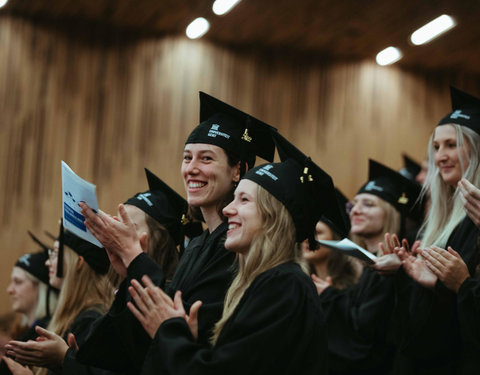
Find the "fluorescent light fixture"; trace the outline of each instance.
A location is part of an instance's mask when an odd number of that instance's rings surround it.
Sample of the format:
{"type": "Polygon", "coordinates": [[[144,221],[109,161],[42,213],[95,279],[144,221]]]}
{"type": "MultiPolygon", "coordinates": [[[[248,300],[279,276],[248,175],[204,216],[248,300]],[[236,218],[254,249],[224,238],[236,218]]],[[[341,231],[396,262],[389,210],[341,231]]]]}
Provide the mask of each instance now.
{"type": "Polygon", "coordinates": [[[209,30],[210,26],[209,22],[204,18],[202,17],[198,17],[200,18],[197,18],[188,25],[186,29],[186,34],[188,38],[192,39],[196,39],[201,37],[209,30]]]}
{"type": "Polygon", "coordinates": [[[378,53],[376,57],[376,61],[378,64],[383,66],[392,64],[396,62],[401,59],[402,55],[399,49],[391,46],[387,48],[378,53]]]}
{"type": "Polygon", "coordinates": [[[9,1],[7,0],[0,0],[0,8],[4,6],[9,1]]]}
{"type": "Polygon", "coordinates": [[[432,21],[423,26],[411,34],[410,41],[415,45],[420,45],[424,44],[428,42],[454,27],[456,24],[452,17],[445,15],[441,15],[432,21]]]}
{"type": "Polygon", "coordinates": [[[236,5],[241,1],[239,0],[217,0],[213,3],[212,8],[213,12],[217,15],[223,15],[227,13],[236,5]]]}

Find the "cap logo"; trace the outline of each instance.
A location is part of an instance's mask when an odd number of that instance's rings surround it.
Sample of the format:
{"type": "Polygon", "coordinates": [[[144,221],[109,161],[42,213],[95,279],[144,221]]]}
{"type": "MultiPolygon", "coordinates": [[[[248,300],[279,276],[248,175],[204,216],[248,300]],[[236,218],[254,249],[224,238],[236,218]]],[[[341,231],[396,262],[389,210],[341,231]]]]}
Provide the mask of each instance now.
{"type": "Polygon", "coordinates": [[[19,260],[20,263],[24,263],[26,266],[30,266],[31,265],[30,263],[30,259],[29,261],[30,255],[28,254],[26,254],[22,256],[19,260]]]}
{"type": "Polygon", "coordinates": [[[401,197],[399,198],[397,202],[400,204],[405,205],[407,204],[409,200],[406,196],[406,194],[407,193],[403,192],[401,197]]]}
{"type": "Polygon", "coordinates": [[[219,131],[219,126],[221,125],[216,124],[212,124],[211,128],[210,128],[208,133],[207,136],[215,138],[218,136],[225,137],[223,138],[229,139],[230,137],[230,135],[223,132],[219,131]]]}
{"type": "Polygon", "coordinates": [[[241,139],[247,142],[251,142],[252,141],[252,137],[250,137],[248,133],[248,129],[246,128],[243,135],[242,135],[241,139]]]}
{"type": "Polygon", "coordinates": [[[272,173],[268,171],[274,167],[271,165],[267,165],[263,167],[262,167],[258,170],[255,173],[258,175],[262,176],[266,175],[272,179],[272,180],[277,181],[278,179],[279,178],[272,173]]]}
{"type": "Polygon", "coordinates": [[[153,205],[153,204],[150,199],[147,198],[151,196],[151,193],[140,193],[142,194],[138,194],[136,198],[139,200],[141,200],[145,201],[148,205],[148,206],[152,207],[153,205]]]}
{"type": "Polygon", "coordinates": [[[183,225],[187,225],[190,221],[186,216],[185,214],[182,214],[181,223],[183,225]]]}
{"type": "Polygon", "coordinates": [[[454,119],[461,118],[470,119],[471,117],[467,115],[463,114],[462,114],[461,110],[455,110],[450,116],[450,118],[454,119]]]}
{"type": "Polygon", "coordinates": [[[384,189],[380,186],[374,184],[376,183],[374,181],[369,181],[365,187],[365,190],[369,191],[373,190],[377,190],[378,191],[383,192],[384,189]]]}
{"type": "Polygon", "coordinates": [[[301,184],[305,182],[305,177],[307,177],[308,181],[309,182],[313,182],[313,178],[312,175],[308,174],[308,167],[305,167],[303,171],[303,173],[304,175],[300,177],[301,184]]]}

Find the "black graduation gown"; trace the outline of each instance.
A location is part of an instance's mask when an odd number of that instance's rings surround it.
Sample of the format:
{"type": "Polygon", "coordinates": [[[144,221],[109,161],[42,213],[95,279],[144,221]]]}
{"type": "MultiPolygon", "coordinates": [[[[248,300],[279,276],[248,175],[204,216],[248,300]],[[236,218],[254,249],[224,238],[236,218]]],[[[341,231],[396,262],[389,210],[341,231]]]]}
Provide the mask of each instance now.
{"type": "Polygon", "coordinates": [[[466,375],[477,375],[480,371],[480,279],[478,278],[467,278],[462,284],[458,292],[457,301],[457,307],[462,343],[462,356],[459,374],[466,375]]]}
{"type": "Polygon", "coordinates": [[[292,375],[290,374],[321,375],[327,373],[327,359],[325,323],[315,288],[311,280],[300,268],[297,264],[285,263],[262,273],[256,278],[245,292],[232,316],[227,322],[221,332],[216,345],[212,348],[195,342],[184,319],[176,318],[165,321],[160,327],[150,348],[142,375],[164,374],[187,375],[207,374],[212,375],[259,374],[292,375]]]}
{"type": "Polygon", "coordinates": [[[328,334],[329,368],[329,374],[386,374],[391,369],[393,358],[393,347],[388,341],[387,335],[394,304],[394,285],[393,276],[386,277],[378,275],[376,271],[369,268],[365,268],[357,284],[345,290],[339,290],[331,287],[326,289],[319,297],[322,307],[325,312],[328,334]]]}
{"type": "MultiPolygon", "coordinates": [[[[67,340],[68,334],[73,333],[79,346],[83,346],[95,322],[103,316],[95,307],[92,307],[83,311],[77,316],[65,335],[63,339],[67,340]]],[[[110,371],[93,367],[79,363],[76,357],[76,351],[71,347],[66,354],[62,368],[62,374],[75,375],[109,375],[114,373],[110,371]]]]}
{"type": "MultiPolygon", "coordinates": [[[[35,326],[39,326],[43,328],[47,327],[51,317],[45,317],[39,319],[35,321],[31,327],[30,327],[17,338],[13,338],[16,340],[25,342],[29,340],[35,340],[38,336],[35,330],[35,326]]],[[[8,367],[4,361],[0,360],[0,375],[10,375],[12,374],[8,367]]]]}
{"type": "Polygon", "coordinates": [[[154,283],[163,288],[172,298],[177,290],[181,290],[184,305],[187,311],[194,302],[201,300],[203,304],[199,312],[199,338],[201,342],[207,343],[214,324],[221,317],[225,295],[232,280],[235,269],[235,254],[225,249],[224,244],[228,223],[223,223],[210,234],[206,231],[201,235],[191,240],[180,260],[176,271],[171,282],[166,284],[164,275],[159,266],[146,254],[141,254],[132,261],[127,271],[127,278],[122,284],[108,313],[98,321],[91,335],[77,354],[77,359],[84,363],[124,373],[139,375],[151,340],[139,322],[131,313],[126,306],[127,301],[132,301],[127,289],[131,279],[141,280],[142,275],[148,275],[154,283]]]}
{"type": "MultiPolygon", "coordinates": [[[[456,374],[460,365],[462,348],[457,313],[457,297],[455,293],[449,290],[439,281],[433,290],[424,288],[411,280],[404,280],[403,285],[399,285],[396,292],[398,300],[395,316],[395,331],[397,342],[397,355],[394,374],[434,374],[439,375],[456,374]]],[[[479,230],[469,218],[465,217],[452,233],[445,247],[450,246],[460,254],[472,273],[476,263],[477,241],[479,230]]]]}

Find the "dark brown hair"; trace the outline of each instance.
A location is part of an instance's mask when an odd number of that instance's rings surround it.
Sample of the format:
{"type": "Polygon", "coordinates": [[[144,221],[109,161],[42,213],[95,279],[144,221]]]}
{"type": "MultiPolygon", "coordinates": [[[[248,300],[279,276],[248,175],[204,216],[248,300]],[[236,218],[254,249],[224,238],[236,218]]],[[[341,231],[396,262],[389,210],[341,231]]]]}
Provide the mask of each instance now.
{"type": "Polygon", "coordinates": [[[179,254],[174,241],[166,228],[157,221],[147,214],[145,212],[146,223],[149,229],[148,248],[147,252],[161,268],[167,280],[171,280],[177,266],[179,258],[179,254]]]}

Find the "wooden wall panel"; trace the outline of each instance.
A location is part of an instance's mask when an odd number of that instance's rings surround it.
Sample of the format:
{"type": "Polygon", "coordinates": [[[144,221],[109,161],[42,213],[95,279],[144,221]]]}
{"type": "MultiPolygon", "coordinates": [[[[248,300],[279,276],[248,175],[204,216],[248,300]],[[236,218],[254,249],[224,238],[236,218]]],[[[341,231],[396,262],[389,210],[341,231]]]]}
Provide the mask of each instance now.
{"type": "Polygon", "coordinates": [[[66,31],[38,25],[16,18],[0,17],[0,205],[0,238],[2,259],[0,269],[0,313],[10,309],[5,290],[13,263],[23,252],[35,249],[25,233],[28,228],[41,235],[44,229],[55,232],[61,206],[60,160],[64,160],[81,176],[97,184],[100,205],[106,212],[115,212],[116,205],[135,193],[147,189],[142,167],[149,168],[183,194],[183,187],[179,172],[184,141],[198,120],[198,91],[202,90],[233,104],[275,126],[330,173],[341,190],[351,196],[366,179],[368,157],[374,158],[396,168],[401,166],[401,152],[405,151],[418,160],[424,156],[426,142],[434,125],[449,109],[448,84],[452,82],[480,94],[480,79],[458,73],[450,76],[407,72],[394,67],[382,68],[371,61],[323,64],[307,59],[261,54],[257,52],[227,50],[202,41],[190,41],[181,37],[149,38],[142,39],[116,31],[71,29],[66,31]]]}

